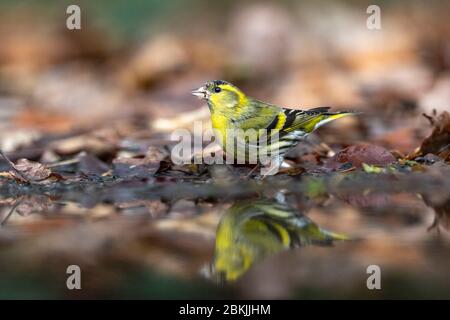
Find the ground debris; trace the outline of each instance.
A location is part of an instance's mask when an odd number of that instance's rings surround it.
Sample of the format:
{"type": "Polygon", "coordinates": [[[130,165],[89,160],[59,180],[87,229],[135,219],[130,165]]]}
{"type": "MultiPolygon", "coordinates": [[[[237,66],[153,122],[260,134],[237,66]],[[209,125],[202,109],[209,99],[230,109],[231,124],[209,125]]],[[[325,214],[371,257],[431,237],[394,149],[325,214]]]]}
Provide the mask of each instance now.
{"type": "Polygon", "coordinates": [[[159,148],[154,147],[150,147],[147,152],[144,158],[124,157],[120,157],[113,160],[113,175],[123,178],[146,178],[150,177],[156,173],[160,168],[160,163],[168,157],[168,153],[164,150],[159,148]]]}
{"type": "Polygon", "coordinates": [[[432,133],[428,137],[424,139],[418,151],[413,156],[426,155],[430,153],[438,156],[447,161],[450,161],[450,112],[445,111],[437,115],[436,112],[431,116],[424,114],[424,115],[430,122],[430,123],[433,128],[432,133]]]}
{"type": "Polygon", "coordinates": [[[380,146],[369,144],[359,144],[350,146],[340,151],[335,155],[326,161],[325,167],[334,170],[343,169],[348,164],[351,166],[360,168],[364,163],[368,165],[384,166],[388,165],[392,163],[396,160],[394,156],[386,149],[380,146]]]}
{"type": "Polygon", "coordinates": [[[12,163],[1,151],[1,155],[8,163],[11,169],[4,176],[8,177],[8,176],[21,182],[26,182],[28,183],[33,182],[37,182],[42,183],[46,180],[51,177],[60,177],[57,175],[52,175],[52,171],[46,166],[40,163],[31,161],[26,159],[19,159],[16,164],[12,163]]]}

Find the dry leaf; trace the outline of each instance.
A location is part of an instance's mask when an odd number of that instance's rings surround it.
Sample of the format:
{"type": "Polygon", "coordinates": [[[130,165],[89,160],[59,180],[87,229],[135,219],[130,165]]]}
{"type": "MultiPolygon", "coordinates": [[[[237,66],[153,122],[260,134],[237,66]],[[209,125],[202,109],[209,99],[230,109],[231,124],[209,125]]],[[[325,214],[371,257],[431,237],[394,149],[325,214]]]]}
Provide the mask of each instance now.
{"type": "Polygon", "coordinates": [[[424,139],[420,147],[419,153],[423,155],[430,153],[437,155],[446,160],[450,159],[450,112],[444,111],[438,116],[434,115],[434,117],[426,116],[430,121],[433,127],[431,135],[424,139]]]}
{"type": "MultiPolygon", "coordinates": [[[[17,163],[14,166],[23,176],[33,181],[41,181],[49,178],[52,173],[50,169],[49,169],[44,165],[40,163],[31,161],[26,159],[19,159],[17,163]]],[[[11,173],[17,177],[17,172],[13,171],[11,173]]]]}
{"type": "Polygon", "coordinates": [[[363,162],[370,165],[383,166],[393,163],[396,159],[389,151],[384,148],[380,146],[368,144],[359,144],[350,146],[339,152],[331,158],[326,162],[325,167],[334,170],[340,169],[343,165],[348,164],[348,163],[355,167],[361,167],[363,162]]]}

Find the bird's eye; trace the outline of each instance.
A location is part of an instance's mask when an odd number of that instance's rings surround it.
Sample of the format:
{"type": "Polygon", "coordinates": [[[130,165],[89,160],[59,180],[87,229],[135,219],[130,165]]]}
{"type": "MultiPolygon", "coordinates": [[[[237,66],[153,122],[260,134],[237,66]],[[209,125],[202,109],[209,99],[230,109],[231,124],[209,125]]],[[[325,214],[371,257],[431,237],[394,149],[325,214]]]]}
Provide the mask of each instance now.
{"type": "Polygon", "coordinates": [[[214,91],[217,93],[221,92],[222,89],[220,87],[216,87],[215,86],[214,91]]]}

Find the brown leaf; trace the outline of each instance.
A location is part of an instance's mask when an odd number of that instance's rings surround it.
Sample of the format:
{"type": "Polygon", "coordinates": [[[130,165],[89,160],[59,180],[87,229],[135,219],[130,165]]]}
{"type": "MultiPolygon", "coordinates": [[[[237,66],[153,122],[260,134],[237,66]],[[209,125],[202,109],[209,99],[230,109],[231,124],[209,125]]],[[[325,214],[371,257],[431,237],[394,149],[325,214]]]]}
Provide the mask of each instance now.
{"type": "Polygon", "coordinates": [[[168,155],[167,151],[163,150],[163,149],[152,146],[150,146],[147,151],[145,158],[144,158],[146,162],[159,162],[164,160],[168,155]]]}
{"type": "Polygon", "coordinates": [[[439,156],[445,160],[450,159],[450,112],[444,111],[438,116],[429,116],[425,115],[430,121],[433,127],[431,135],[424,139],[420,147],[419,153],[423,155],[430,153],[434,154],[439,156]]]}
{"type": "Polygon", "coordinates": [[[363,162],[367,164],[372,165],[382,166],[390,164],[396,160],[394,156],[390,152],[384,148],[380,146],[368,144],[359,144],[355,145],[352,145],[342,150],[335,155],[326,162],[325,167],[329,169],[336,170],[342,167],[346,164],[350,164],[355,167],[361,167],[363,162]]]}
{"type": "Polygon", "coordinates": [[[149,147],[146,156],[143,158],[118,158],[113,160],[113,175],[123,178],[147,178],[151,176],[157,172],[160,166],[160,162],[167,158],[168,154],[162,149],[154,147],[149,147]]]}
{"type": "MultiPolygon", "coordinates": [[[[44,165],[40,163],[31,161],[26,159],[19,159],[16,165],[14,165],[15,169],[21,172],[23,176],[29,179],[29,180],[38,181],[44,180],[50,177],[52,173],[50,169],[49,169],[44,165]]],[[[16,172],[11,172],[15,175],[16,175],[16,172]]]]}
{"type": "Polygon", "coordinates": [[[85,174],[89,174],[100,175],[109,170],[109,166],[94,156],[89,154],[82,154],[84,155],[80,155],[78,165],[78,170],[84,173],[85,174]]]}

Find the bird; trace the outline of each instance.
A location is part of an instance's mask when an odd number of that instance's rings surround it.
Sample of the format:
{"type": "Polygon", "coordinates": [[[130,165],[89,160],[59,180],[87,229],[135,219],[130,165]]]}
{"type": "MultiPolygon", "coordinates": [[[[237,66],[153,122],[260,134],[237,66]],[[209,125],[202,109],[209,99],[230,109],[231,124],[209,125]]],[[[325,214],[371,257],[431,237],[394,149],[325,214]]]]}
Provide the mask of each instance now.
{"type": "Polygon", "coordinates": [[[318,107],[306,110],[302,110],[285,108],[256,99],[247,95],[236,86],[223,80],[208,81],[201,87],[192,91],[193,95],[207,102],[210,112],[213,129],[217,141],[227,155],[231,154],[236,159],[245,161],[239,163],[252,163],[248,160],[254,160],[257,165],[262,165],[265,170],[264,176],[276,174],[283,163],[286,153],[295,147],[306,136],[321,126],[331,121],[347,116],[356,114],[351,111],[330,112],[330,107],[318,107]],[[233,150],[226,150],[233,146],[233,150]],[[233,138],[229,138],[231,133],[233,138]]]}
{"type": "Polygon", "coordinates": [[[300,213],[286,202],[284,198],[275,198],[264,197],[255,200],[251,199],[237,201],[226,210],[217,227],[214,254],[208,273],[210,279],[219,282],[231,282],[236,280],[246,273],[251,266],[274,254],[287,250],[307,245],[332,245],[334,241],[342,241],[353,240],[349,236],[325,230],[321,228],[305,215],[300,213]]]}

